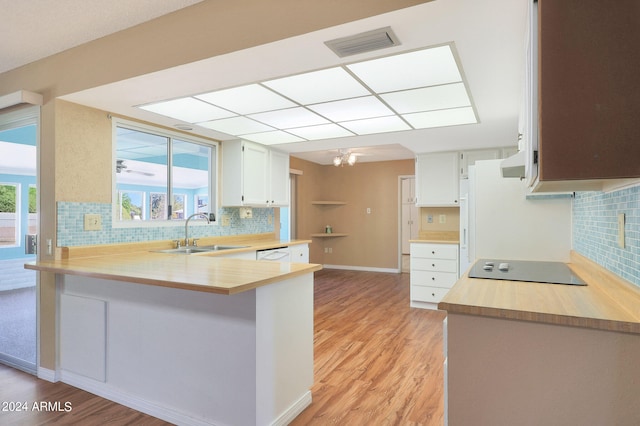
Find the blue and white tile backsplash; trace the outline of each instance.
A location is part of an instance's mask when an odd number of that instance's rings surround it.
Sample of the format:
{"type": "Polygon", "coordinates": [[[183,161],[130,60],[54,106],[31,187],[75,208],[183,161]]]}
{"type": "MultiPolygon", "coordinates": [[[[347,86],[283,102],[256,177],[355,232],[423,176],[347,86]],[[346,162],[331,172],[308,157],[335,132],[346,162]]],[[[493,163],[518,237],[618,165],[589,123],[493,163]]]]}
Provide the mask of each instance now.
{"type": "MultiPolygon", "coordinates": [[[[57,245],[62,247],[137,242],[160,240],[170,240],[184,238],[184,226],[173,226],[112,228],[112,205],[102,203],[57,202],[57,245]],[[102,231],[84,231],[84,214],[100,214],[102,219],[102,231]]],[[[249,219],[240,219],[238,208],[220,208],[217,213],[218,219],[222,214],[230,216],[230,226],[222,226],[218,224],[206,226],[190,226],[189,233],[190,237],[196,237],[221,236],[247,234],[256,234],[274,232],[273,220],[274,214],[273,208],[253,208],[253,217],[249,219]]]]}
{"type": "Polygon", "coordinates": [[[573,205],[573,249],[614,273],[640,287],[640,185],[626,189],[609,193],[597,192],[580,192],[576,193],[573,205]],[[625,213],[625,248],[620,248],[617,243],[617,218],[619,213],[625,213]]]}

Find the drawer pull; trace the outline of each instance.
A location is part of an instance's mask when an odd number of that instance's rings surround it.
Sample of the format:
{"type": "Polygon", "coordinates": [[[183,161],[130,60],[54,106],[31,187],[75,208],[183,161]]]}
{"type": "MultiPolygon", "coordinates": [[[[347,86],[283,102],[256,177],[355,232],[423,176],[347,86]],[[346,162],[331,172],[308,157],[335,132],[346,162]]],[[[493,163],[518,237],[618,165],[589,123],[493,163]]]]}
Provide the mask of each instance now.
{"type": "Polygon", "coordinates": [[[435,254],[435,251],[432,251],[432,254],[435,254]]]}
{"type": "Polygon", "coordinates": [[[435,277],[432,277],[432,280],[435,281],[435,277]]]}
{"type": "Polygon", "coordinates": [[[432,264],[432,267],[435,267],[435,264],[432,264]]]}

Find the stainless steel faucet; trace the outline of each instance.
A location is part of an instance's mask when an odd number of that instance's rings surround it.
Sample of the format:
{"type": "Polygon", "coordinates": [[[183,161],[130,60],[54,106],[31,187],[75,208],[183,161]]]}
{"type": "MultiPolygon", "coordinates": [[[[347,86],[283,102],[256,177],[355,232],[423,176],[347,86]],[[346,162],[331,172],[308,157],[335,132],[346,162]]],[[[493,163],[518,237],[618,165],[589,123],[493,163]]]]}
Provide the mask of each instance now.
{"type": "Polygon", "coordinates": [[[205,213],[194,213],[186,219],[185,226],[185,247],[189,247],[189,242],[188,229],[189,221],[193,218],[199,216],[203,218],[208,222],[206,223],[210,223],[210,221],[209,216],[205,213]]]}

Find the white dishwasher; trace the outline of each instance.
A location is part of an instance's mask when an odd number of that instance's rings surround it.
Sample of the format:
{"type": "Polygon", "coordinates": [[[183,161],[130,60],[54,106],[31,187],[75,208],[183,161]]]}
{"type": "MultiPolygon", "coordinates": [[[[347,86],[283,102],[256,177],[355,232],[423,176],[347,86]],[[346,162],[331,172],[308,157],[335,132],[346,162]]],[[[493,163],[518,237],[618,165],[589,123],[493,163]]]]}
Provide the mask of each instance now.
{"type": "Polygon", "coordinates": [[[262,260],[282,262],[290,262],[290,249],[288,246],[275,248],[259,250],[256,251],[256,260],[262,260]]]}

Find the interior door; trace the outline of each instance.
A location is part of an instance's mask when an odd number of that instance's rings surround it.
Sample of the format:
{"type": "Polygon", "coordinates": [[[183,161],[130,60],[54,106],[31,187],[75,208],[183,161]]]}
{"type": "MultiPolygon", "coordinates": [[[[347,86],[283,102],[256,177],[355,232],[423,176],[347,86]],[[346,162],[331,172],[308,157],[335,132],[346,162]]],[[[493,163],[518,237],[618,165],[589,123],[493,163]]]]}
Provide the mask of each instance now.
{"type": "Polygon", "coordinates": [[[0,114],[0,267],[2,271],[0,275],[0,362],[32,373],[36,372],[37,358],[37,279],[35,271],[24,270],[24,263],[35,260],[36,254],[26,254],[25,235],[37,235],[38,221],[37,156],[39,109],[35,107],[30,107],[8,113],[0,114]]]}

